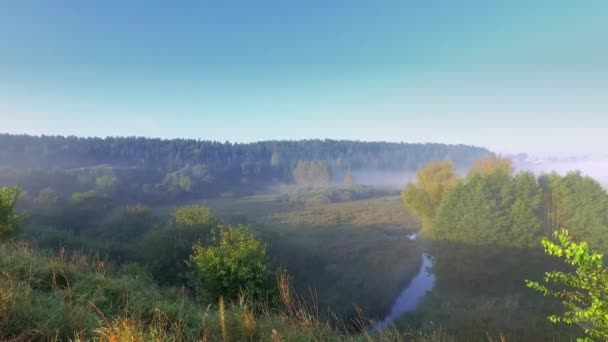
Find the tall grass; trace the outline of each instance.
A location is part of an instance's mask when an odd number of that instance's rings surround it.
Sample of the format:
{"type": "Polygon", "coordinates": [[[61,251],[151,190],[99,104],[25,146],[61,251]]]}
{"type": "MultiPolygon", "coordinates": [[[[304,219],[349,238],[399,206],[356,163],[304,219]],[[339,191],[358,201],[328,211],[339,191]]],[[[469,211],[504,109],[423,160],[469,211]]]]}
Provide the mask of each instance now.
{"type": "Polygon", "coordinates": [[[118,268],[97,255],[89,253],[68,253],[64,250],[55,255],[38,252],[27,243],[0,245],[0,340],[19,341],[101,341],[105,342],[140,341],[325,341],[450,341],[449,337],[440,331],[426,335],[392,328],[378,333],[368,332],[368,322],[361,313],[356,323],[358,332],[352,332],[352,322],[332,322],[320,318],[315,300],[302,298],[294,293],[289,276],[284,271],[277,275],[280,305],[250,301],[244,294],[236,302],[225,302],[222,298],[214,305],[203,305],[194,301],[184,289],[159,288],[145,274],[130,266],[118,268]]]}

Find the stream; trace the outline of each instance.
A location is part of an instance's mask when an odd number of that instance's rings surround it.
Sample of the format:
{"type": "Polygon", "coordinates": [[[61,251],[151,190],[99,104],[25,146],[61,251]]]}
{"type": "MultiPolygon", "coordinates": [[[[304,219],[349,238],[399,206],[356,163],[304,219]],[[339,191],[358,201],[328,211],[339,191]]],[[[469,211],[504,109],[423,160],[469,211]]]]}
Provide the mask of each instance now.
{"type": "MultiPolygon", "coordinates": [[[[422,255],[422,260],[419,271],[406,287],[395,300],[388,315],[384,319],[373,326],[372,330],[376,331],[380,331],[391,325],[400,317],[404,314],[415,310],[423,297],[423,296],[433,288],[435,281],[435,275],[429,271],[430,267],[433,265],[432,258],[427,252],[422,255]]],[[[412,240],[416,240],[416,234],[413,234],[408,237],[412,240]]]]}

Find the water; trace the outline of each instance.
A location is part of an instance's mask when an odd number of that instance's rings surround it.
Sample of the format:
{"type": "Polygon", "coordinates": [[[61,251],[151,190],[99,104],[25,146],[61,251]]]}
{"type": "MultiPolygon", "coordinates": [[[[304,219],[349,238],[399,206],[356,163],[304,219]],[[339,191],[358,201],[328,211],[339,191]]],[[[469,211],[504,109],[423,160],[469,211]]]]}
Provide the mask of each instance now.
{"type": "Polygon", "coordinates": [[[373,327],[373,330],[378,331],[382,330],[387,327],[404,314],[415,310],[424,295],[433,288],[435,281],[435,275],[429,272],[428,270],[432,265],[432,261],[431,256],[426,253],[422,255],[422,262],[419,271],[406,288],[401,293],[397,298],[394,303],[389,314],[380,322],[373,327]]]}

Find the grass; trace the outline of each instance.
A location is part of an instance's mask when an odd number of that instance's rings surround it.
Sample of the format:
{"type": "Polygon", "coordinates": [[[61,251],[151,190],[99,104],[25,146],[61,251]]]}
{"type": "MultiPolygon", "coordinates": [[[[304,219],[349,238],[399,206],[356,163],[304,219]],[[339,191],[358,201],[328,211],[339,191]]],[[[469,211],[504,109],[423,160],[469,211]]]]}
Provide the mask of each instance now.
{"type": "MultiPolygon", "coordinates": [[[[278,307],[271,307],[264,303],[253,303],[243,297],[235,303],[226,303],[222,300],[216,305],[204,305],[193,300],[184,289],[158,287],[134,266],[128,266],[118,269],[94,254],[68,253],[62,250],[57,254],[39,252],[26,243],[0,244],[0,340],[21,341],[221,341],[441,341],[450,339],[439,331],[424,335],[413,332],[401,332],[391,329],[375,334],[365,332],[353,333],[344,328],[346,324],[332,324],[320,318],[313,306],[293,293],[289,279],[284,273],[278,279],[282,302],[278,307]]],[[[367,322],[362,316],[355,323],[364,328],[367,322]]]]}
{"type": "Polygon", "coordinates": [[[406,209],[398,196],[390,196],[364,200],[352,201],[340,203],[320,204],[313,205],[300,209],[276,214],[270,217],[270,219],[288,225],[301,225],[321,227],[343,226],[362,227],[376,227],[380,229],[400,230],[400,229],[413,231],[418,230],[420,224],[413,214],[406,209]]]}
{"type": "Polygon", "coordinates": [[[312,204],[301,201],[284,201],[282,194],[250,196],[236,199],[225,199],[207,200],[203,204],[215,209],[226,221],[237,214],[248,223],[260,238],[267,243],[273,263],[279,267],[285,268],[293,276],[297,292],[313,295],[320,306],[321,315],[326,315],[331,312],[345,318],[356,316],[356,305],[370,316],[379,317],[385,314],[392,302],[418,270],[421,259],[419,246],[407,238],[407,234],[418,229],[419,223],[403,206],[399,196],[392,196],[353,201],[321,204],[312,204]]]}
{"type": "MultiPolygon", "coordinates": [[[[256,236],[266,243],[274,267],[286,269],[293,275],[298,293],[314,296],[319,305],[321,314],[328,317],[329,311],[343,318],[349,318],[356,314],[356,305],[370,316],[379,317],[385,314],[394,299],[417,271],[420,261],[420,253],[417,245],[407,239],[407,234],[418,227],[418,222],[403,207],[399,197],[391,196],[344,202],[344,198],[354,197],[351,190],[345,191],[338,189],[300,189],[280,193],[208,199],[197,203],[214,209],[226,223],[247,223],[256,236]],[[320,204],[308,201],[322,193],[344,195],[335,203],[320,204]]],[[[118,256],[117,260],[133,260],[133,250],[129,243],[91,239],[62,230],[30,225],[26,228],[27,236],[42,244],[45,248],[92,249],[104,255],[118,256]]],[[[385,192],[366,189],[354,194],[360,196],[385,192]]],[[[155,209],[162,216],[171,214],[171,206],[155,209]]]]}

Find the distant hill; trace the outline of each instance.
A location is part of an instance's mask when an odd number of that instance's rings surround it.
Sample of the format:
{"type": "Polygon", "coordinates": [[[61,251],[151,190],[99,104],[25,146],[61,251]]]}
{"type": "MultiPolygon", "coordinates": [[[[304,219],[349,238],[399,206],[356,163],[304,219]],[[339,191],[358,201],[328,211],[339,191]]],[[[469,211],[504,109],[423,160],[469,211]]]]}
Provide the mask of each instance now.
{"type": "MultiPolygon", "coordinates": [[[[266,141],[245,144],[213,141],[176,139],[168,140],[133,137],[90,138],[54,136],[36,136],[0,134],[0,184],[22,184],[29,193],[36,193],[46,187],[51,187],[54,191],[67,192],[64,188],[81,190],[93,187],[99,190],[164,195],[215,195],[228,191],[235,192],[281,183],[300,183],[311,186],[341,183],[347,174],[360,175],[370,172],[388,172],[410,174],[432,161],[450,159],[458,169],[467,169],[474,161],[492,153],[486,149],[473,146],[430,143],[421,144],[332,140],[266,141]]],[[[367,177],[360,177],[359,182],[365,182],[367,177]]],[[[349,177],[350,182],[357,181],[349,177]]]]}

